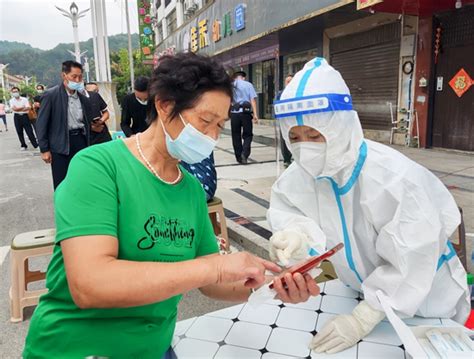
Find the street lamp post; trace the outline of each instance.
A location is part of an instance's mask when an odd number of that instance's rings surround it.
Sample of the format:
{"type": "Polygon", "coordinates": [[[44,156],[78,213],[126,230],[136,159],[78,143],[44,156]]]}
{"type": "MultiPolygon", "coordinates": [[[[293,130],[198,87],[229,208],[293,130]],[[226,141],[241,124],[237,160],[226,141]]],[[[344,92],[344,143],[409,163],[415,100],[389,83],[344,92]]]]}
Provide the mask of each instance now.
{"type": "Polygon", "coordinates": [[[133,51],[131,38],[130,23],[129,14],[128,1],[125,1],[126,24],[127,26],[128,46],[129,59],[130,77],[131,87],[129,88],[133,89],[134,83],[134,70],[133,51]]]}
{"type": "Polygon", "coordinates": [[[25,84],[27,86],[29,86],[29,81],[34,78],[32,77],[24,76],[25,84]]]}
{"type": "Polygon", "coordinates": [[[90,69],[88,59],[88,57],[86,56],[84,56],[84,70],[86,77],[86,82],[89,83],[90,81],[90,75],[89,77],[90,69]]]}
{"type": "Polygon", "coordinates": [[[10,64],[0,64],[0,74],[1,82],[3,93],[3,99],[5,103],[6,101],[6,90],[5,86],[4,71],[8,66],[10,64]]]}
{"type": "Polygon", "coordinates": [[[64,16],[68,18],[72,21],[75,51],[74,52],[76,61],[80,63],[81,61],[81,54],[79,45],[78,26],[78,19],[85,16],[85,14],[89,9],[84,10],[79,12],[79,10],[75,2],[72,2],[69,9],[69,12],[57,6],[55,6],[62,14],[64,16]]]}

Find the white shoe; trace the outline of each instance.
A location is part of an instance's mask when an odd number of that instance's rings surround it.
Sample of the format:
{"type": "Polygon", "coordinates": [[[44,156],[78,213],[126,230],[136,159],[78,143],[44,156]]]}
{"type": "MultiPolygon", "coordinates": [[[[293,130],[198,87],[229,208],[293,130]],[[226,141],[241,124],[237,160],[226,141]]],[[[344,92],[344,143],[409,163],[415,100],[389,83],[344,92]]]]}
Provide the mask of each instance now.
{"type": "Polygon", "coordinates": [[[21,147],[20,151],[21,149],[21,151],[25,151],[28,149],[25,147],[21,147]]]}

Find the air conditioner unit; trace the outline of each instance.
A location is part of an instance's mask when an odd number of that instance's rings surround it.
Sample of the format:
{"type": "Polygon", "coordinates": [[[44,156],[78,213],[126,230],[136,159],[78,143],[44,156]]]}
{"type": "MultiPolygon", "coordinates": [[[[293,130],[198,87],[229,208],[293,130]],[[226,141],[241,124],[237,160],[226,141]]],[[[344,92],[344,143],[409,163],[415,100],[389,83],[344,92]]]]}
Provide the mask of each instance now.
{"type": "Polygon", "coordinates": [[[195,1],[191,0],[185,0],[184,3],[185,14],[187,15],[191,15],[192,14],[197,10],[199,6],[198,5],[195,1]]]}

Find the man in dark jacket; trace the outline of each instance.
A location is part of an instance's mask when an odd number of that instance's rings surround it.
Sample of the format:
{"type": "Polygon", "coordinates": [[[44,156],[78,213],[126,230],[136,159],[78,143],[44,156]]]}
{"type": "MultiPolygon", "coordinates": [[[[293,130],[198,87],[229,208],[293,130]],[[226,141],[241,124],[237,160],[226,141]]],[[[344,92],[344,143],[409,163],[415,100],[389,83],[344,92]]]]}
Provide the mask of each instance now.
{"type": "Polygon", "coordinates": [[[125,96],[122,101],[122,112],[121,127],[127,138],[135,134],[145,131],[148,127],[146,120],[147,116],[148,88],[148,78],[143,76],[135,79],[134,86],[134,92],[125,96]]]}
{"type": "Polygon", "coordinates": [[[36,125],[40,149],[42,158],[45,163],[51,164],[54,189],[58,186],[66,176],[69,164],[75,154],[89,145],[91,113],[91,109],[88,99],[80,93],[83,89],[82,74],[82,65],[74,61],[65,61],[62,65],[62,83],[46,91],[43,95],[36,125]]]}
{"type": "Polygon", "coordinates": [[[109,130],[106,123],[109,118],[109,113],[107,104],[99,93],[99,88],[97,84],[93,82],[86,83],[86,91],[83,92],[84,95],[89,98],[93,119],[92,119],[90,135],[90,145],[98,144],[110,141],[112,140],[109,130]]]}

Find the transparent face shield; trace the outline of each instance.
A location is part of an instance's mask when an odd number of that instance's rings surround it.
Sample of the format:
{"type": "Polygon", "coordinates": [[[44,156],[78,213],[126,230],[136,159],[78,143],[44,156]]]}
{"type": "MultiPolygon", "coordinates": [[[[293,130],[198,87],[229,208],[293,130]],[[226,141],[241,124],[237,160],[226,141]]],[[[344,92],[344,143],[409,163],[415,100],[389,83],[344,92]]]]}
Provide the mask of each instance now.
{"type": "Polygon", "coordinates": [[[334,134],[350,131],[343,118],[347,113],[353,109],[351,96],[347,94],[321,94],[281,100],[275,102],[275,117],[279,122],[283,137],[292,153],[294,161],[313,177],[317,177],[322,174],[326,163],[327,143],[329,141],[334,140],[334,134]],[[313,141],[309,140],[290,143],[289,134],[289,130],[297,126],[306,126],[315,129],[325,138],[326,142],[313,141]]]}

